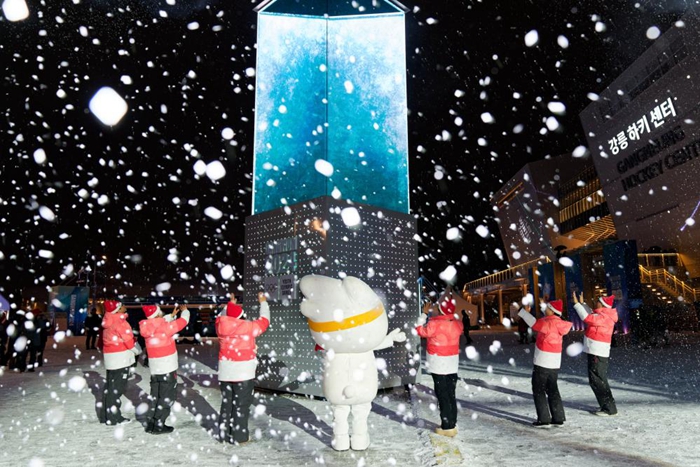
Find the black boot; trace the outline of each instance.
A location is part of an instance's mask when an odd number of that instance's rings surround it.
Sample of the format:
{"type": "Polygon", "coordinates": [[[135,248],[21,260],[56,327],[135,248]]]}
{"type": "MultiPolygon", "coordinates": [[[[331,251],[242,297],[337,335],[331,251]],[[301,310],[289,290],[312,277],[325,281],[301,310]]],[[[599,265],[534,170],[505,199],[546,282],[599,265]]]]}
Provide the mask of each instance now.
{"type": "Polygon", "coordinates": [[[168,434],[174,431],[174,428],[170,426],[164,424],[160,426],[156,425],[151,432],[151,434],[157,435],[164,434],[168,434]]]}

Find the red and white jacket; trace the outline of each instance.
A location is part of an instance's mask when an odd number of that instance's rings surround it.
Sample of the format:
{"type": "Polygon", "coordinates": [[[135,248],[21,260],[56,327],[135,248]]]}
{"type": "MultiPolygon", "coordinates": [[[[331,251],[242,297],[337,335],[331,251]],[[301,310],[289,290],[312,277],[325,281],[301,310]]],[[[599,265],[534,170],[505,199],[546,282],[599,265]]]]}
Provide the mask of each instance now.
{"type": "Polygon", "coordinates": [[[572,327],[572,323],[562,320],[558,315],[552,315],[537,319],[525,310],[521,309],[518,315],[537,333],[535,354],[534,357],[534,365],[550,369],[559,369],[561,365],[561,356],[563,344],[563,336],[569,333],[572,327]]]}
{"type": "Polygon", "coordinates": [[[186,318],[182,317],[169,322],[166,319],[161,317],[143,320],[139,324],[140,333],[145,339],[147,351],[149,368],[152,375],[162,375],[170,373],[178,369],[178,356],[175,341],[173,336],[186,327],[189,321],[189,313],[186,318]]]}
{"type": "Polygon", "coordinates": [[[260,318],[252,321],[226,316],[219,316],[216,320],[216,331],[220,342],[218,377],[219,381],[234,382],[247,381],[255,378],[258,361],[256,357],[256,344],[255,339],[268,329],[270,322],[270,311],[267,301],[260,303],[260,318]]]}
{"type": "Polygon", "coordinates": [[[584,340],[584,353],[608,358],[610,354],[611,342],[615,324],[618,320],[618,314],[615,308],[608,308],[602,307],[592,311],[589,307],[584,304],[578,303],[574,305],[575,310],[586,326],[584,340]]]}
{"type": "Polygon", "coordinates": [[[427,338],[426,357],[426,368],[430,373],[444,375],[458,373],[459,357],[460,350],[459,346],[460,338],[463,332],[463,323],[452,314],[437,316],[430,318],[426,326],[421,325],[425,322],[426,316],[422,314],[418,322],[419,325],[415,328],[418,335],[423,338],[427,338]]]}
{"type": "Polygon", "coordinates": [[[102,320],[103,336],[103,344],[104,362],[106,370],[115,370],[130,367],[135,361],[135,356],[138,352],[132,330],[126,319],[127,313],[107,313],[102,320]]]}

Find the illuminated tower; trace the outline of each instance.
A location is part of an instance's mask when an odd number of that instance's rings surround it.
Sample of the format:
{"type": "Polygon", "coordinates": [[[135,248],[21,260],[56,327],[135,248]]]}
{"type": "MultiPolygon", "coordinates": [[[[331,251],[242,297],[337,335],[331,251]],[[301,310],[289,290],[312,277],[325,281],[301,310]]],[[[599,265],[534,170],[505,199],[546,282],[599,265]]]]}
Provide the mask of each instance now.
{"type": "Polygon", "coordinates": [[[409,212],[406,74],[404,11],[394,2],[382,0],[278,0],[265,3],[259,8],[258,31],[253,214],[325,195],[337,197],[405,213],[409,212]],[[331,173],[314,170],[315,161],[329,162],[325,166],[331,173]]]}
{"type": "MultiPolygon", "coordinates": [[[[305,318],[299,313],[298,279],[310,273],[340,278],[350,275],[364,279],[383,299],[389,316],[391,329],[414,323],[418,313],[416,232],[415,221],[409,214],[408,153],[405,40],[405,9],[394,0],[269,0],[258,7],[258,23],[253,214],[246,219],[245,304],[254,310],[256,293],[263,289],[271,296],[272,326],[259,340],[260,369],[268,374],[259,376],[259,384],[268,388],[307,394],[320,394],[321,360],[316,356],[305,318]]],[[[415,382],[419,359],[414,357],[420,340],[409,336],[410,351],[403,345],[376,353],[387,365],[380,375],[380,386],[389,387],[415,382]]]]}

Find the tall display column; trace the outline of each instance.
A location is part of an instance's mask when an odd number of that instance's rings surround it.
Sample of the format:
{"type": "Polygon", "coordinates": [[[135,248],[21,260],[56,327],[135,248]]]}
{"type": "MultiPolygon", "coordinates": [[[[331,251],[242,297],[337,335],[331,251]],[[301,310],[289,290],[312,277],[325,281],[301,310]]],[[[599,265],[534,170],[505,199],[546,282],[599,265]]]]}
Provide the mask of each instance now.
{"type": "MultiPolygon", "coordinates": [[[[338,278],[354,275],[369,284],[384,300],[392,329],[399,327],[409,332],[418,315],[416,225],[409,211],[408,152],[404,10],[399,4],[385,0],[281,0],[264,2],[258,9],[257,76],[253,213],[246,221],[245,305],[254,307],[257,291],[264,290],[270,295],[271,329],[259,339],[260,387],[320,396],[321,358],[315,352],[306,321],[300,313],[299,278],[312,273],[338,278]]],[[[377,352],[381,388],[415,383],[419,367],[419,340],[408,332],[408,344],[377,352]]]]}

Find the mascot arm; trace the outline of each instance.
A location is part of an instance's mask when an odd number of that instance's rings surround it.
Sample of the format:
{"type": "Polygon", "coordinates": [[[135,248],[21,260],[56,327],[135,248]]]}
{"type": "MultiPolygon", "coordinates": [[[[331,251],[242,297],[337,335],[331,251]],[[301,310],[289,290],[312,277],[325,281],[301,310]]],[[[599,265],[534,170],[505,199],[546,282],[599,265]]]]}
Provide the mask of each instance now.
{"type": "Polygon", "coordinates": [[[394,342],[402,342],[406,341],[406,336],[404,332],[400,331],[400,329],[396,328],[388,334],[380,344],[372,350],[380,350],[388,348],[393,346],[394,342]]]}

